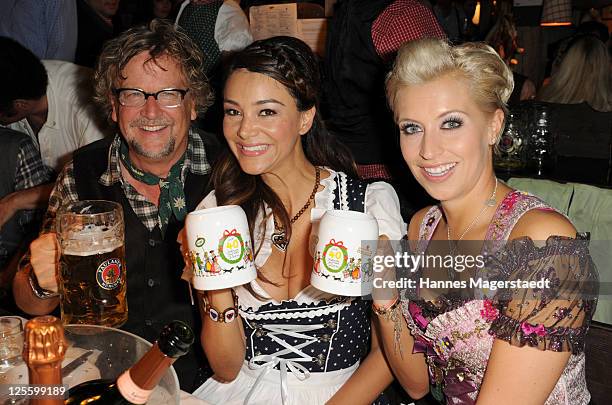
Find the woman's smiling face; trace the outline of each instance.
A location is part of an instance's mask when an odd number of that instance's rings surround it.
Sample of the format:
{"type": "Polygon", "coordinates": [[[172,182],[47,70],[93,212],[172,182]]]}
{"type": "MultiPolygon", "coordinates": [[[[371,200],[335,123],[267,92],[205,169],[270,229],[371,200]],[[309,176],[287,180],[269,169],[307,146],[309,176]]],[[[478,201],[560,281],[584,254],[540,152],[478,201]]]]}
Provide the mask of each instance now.
{"type": "Polygon", "coordinates": [[[299,111],[293,97],[281,83],[263,74],[251,72],[241,69],[233,72],[227,80],[224,90],[224,110],[223,131],[230,148],[236,157],[243,171],[253,175],[284,172],[296,162],[303,154],[301,142],[301,136],[307,133],[313,122],[315,107],[303,112],[299,111]]]}
{"type": "Polygon", "coordinates": [[[400,132],[400,143],[403,156],[413,174],[418,181],[433,198],[444,201],[464,196],[472,190],[484,173],[492,172],[492,146],[503,124],[503,113],[500,109],[492,113],[483,110],[472,97],[468,83],[462,76],[455,74],[447,74],[424,84],[406,86],[400,89],[397,95],[395,109],[400,132]]]}

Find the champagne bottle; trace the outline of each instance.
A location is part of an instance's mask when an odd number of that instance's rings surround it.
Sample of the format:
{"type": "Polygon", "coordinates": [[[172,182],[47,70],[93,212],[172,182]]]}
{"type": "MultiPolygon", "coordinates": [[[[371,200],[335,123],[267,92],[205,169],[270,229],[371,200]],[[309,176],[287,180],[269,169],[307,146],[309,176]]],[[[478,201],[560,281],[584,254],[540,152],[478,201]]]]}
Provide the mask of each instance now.
{"type": "Polygon", "coordinates": [[[148,352],[136,363],[129,369],[124,372],[115,380],[93,380],[82,383],[70,389],[69,396],[64,402],[68,405],[93,404],[115,405],[132,404],[145,404],[155,387],[159,382],[167,369],[181,356],[187,353],[194,340],[194,334],[190,327],[181,321],[173,321],[162,329],[158,340],[148,352]]]}
{"type": "MultiPolygon", "coordinates": [[[[29,380],[29,384],[34,384],[46,386],[55,385],[62,385],[61,364],[64,358],[67,347],[65,339],[63,326],[61,322],[58,318],[51,316],[41,316],[32,319],[26,323],[24,335],[23,358],[28,367],[29,380]]],[[[31,405],[59,405],[64,403],[63,396],[52,396],[50,392],[46,392],[42,395],[33,397],[29,400],[31,405]]]]}

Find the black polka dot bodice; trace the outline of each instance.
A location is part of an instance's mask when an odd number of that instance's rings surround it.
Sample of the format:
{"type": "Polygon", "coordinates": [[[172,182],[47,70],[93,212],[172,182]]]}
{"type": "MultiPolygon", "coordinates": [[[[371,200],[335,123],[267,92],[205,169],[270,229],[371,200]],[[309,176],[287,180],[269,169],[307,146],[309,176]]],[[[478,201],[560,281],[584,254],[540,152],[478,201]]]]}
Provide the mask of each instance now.
{"type": "Polygon", "coordinates": [[[334,192],[334,209],[341,210],[349,210],[361,212],[365,212],[365,195],[368,184],[358,179],[351,178],[339,171],[335,179],[336,185],[334,192]]]}
{"type": "Polygon", "coordinates": [[[280,303],[268,303],[255,310],[251,308],[240,308],[246,339],[246,360],[258,364],[274,362],[273,367],[279,370],[281,360],[289,363],[301,365],[310,372],[322,372],[333,371],[347,368],[359,361],[366,355],[370,346],[370,302],[360,298],[338,297],[331,300],[307,304],[300,304],[296,301],[284,301],[280,303]]]}
{"type": "MultiPolygon", "coordinates": [[[[337,296],[329,300],[307,303],[291,300],[279,303],[269,302],[256,309],[239,307],[245,331],[247,351],[245,360],[260,365],[267,363],[277,369],[281,366],[281,360],[292,365],[297,364],[310,372],[323,372],[345,369],[360,361],[367,353],[370,346],[370,301],[365,301],[360,298],[337,296]]],[[[365,212],[365,195],[367,184],[359,180],[351,178],[338,171],[333,201],[335,209],[365,212]]]]}

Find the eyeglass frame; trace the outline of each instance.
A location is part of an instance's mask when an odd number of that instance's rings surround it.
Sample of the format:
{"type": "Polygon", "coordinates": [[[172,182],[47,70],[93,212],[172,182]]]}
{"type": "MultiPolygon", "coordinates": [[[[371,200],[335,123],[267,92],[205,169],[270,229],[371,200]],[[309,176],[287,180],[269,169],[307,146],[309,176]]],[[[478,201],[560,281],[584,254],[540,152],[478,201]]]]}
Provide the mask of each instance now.
{"type": "Polygon", "coordinates": [[[152,96],[160,107],[169,108],[176,108],[180,106],[183,102],[186,96],[190,89],[169,88],[163,89],[153,93],[146,92],[141,89],[135,88],[113,88],[112,90],[120,104],[125,107],[132,107],[136,108],[144,106],[147,102],[148,98],[152,96]],[[144,95],[144,101],[141,105],[135,106],[126,105],[121,102],[120,97],[121,92],[126,90],[135,91],[140,93],[144,95]],[[170,106],[165,106],[160,104],[158,98],[159,94],[168,91],[175,91],[179,92],[180,96],[180,101],[178,104],[170,106]]]}

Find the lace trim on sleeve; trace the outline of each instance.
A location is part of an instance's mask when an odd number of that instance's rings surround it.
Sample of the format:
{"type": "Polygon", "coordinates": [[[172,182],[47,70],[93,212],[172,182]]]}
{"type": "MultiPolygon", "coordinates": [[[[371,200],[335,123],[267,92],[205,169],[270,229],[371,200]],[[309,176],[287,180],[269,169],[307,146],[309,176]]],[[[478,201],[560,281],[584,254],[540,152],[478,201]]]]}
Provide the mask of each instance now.
{"type": "Polygon", "coordinates": [[[334,208],[333,204],[335,192],[337,186],[336,181],[336,177],[337,173],[329,168],[325,167],[325,170],[329,173],[328,177],[321,179],[321,185],[325,187],[315,194],[314,205],[311,211],[311,221],[315,218],[320,219],[326,210],[329,210],[334,208]]]}
{"type": "Polygon", "coordinates": [[[265,307],[270,306],[279,307],[275,304],[267,304],[263,306],[255,313],[252,308],[246,308],[240,307],[239,310],[241,317],[251,320],[259,320],[264,319],[268,320],[281,319],[291,319],[308,318],[312,319],[337,312],[351,305],[354,299],[342,299],[344,300],[329,303],[322,306],[318,303],[308,304],[291,305],[294,301],[284,301],[290,305],[285,308],[266,310],[265,307]]]}
{"type": "Polygon", "coordinates": [[[490,334],[515,346],[527,345],[541,350],[570,351],[575,354],[584,351],[584,339],[595,309],[598,290],[598,275],[588,250],[588,240],[581,236],[574,239],[553,236],[548,238],[544,246],[538,247],[529,237],[511,241],[487,262],[488,278],[492,280],[529,281],[549,280],[549,288],[519,288],[502,290],[494,297],[500,314],[493,320],[489,330],[490,334]]]}
{"type": "Polygon", "coordinates": [[[347,189],[347,176],[346,174],[342,172],[338,172],[338,174],[340,185],[341,203],[340,208],[343,210],[348,210],[349,208],[347,189]]]}
{"type": "Polygon", "coordinates": [[[500,314],[491,326],[488,333],[499,339],[506,341],[515,346],[521,347],[525,345],[543,350],[549,350],[557,352],[563,352],[570,351],[574,354],[580,353],[584,350],[585,338],[589,326],[585,325],[578,328],[564,327],[547,327],[542,324],[534,325],[524,321],[522,322],[504,314],[500,314]]]}

